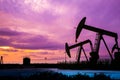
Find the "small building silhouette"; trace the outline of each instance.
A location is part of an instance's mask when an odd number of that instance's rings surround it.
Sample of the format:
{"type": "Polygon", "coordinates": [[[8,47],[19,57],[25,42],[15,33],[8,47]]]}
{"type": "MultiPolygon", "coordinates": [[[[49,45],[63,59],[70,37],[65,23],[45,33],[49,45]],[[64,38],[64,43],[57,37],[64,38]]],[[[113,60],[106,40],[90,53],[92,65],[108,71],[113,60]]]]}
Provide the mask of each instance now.
{"type": "Polygon", "coordinates": [[[30,58],[26,57],[24,58],[23,59],[23,65],[29,65],[30,63],[30,58]]]}
{"type": "Polygon", "coordinates": [[[1,56],[0,59],[0,64],[3,64],[3,56],[1,56]]]}

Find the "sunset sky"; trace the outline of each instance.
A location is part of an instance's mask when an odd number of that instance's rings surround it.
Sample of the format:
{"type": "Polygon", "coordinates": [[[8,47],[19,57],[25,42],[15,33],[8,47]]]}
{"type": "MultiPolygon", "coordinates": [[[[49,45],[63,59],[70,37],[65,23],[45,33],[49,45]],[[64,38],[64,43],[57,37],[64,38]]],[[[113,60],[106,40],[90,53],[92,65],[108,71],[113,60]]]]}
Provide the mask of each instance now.
{"type": "MultiPolygon", "coordinates": [[[[4,56],[4,63],[22,63],[23,56],[24,57],[30,57],[32,63],[56,63],[60,61],[64,61],[65,59],[65,51],[64,46],[67,41],[69,45],[75,44],[75,34],[76,28],[78,24],[83,17],[87,17],[86,22],[87,25],[91,25],[100,28],[114,32],[118,33],[118,36],[120,37],[120,5],[120,0],[0,0],[0,56],[4,56]]],[[[83,30],[78,41],[78,42],[83,41],[87,39],[91,39],[92,43],[94,44],[95,35],[96,33],[90,31],[84,30],[83,30]]],[[[100,54],[101,58],[109,58],[109,56],[103,44],[104,43],[101,43],[100,50],[100,54]]],[[[113,38],[108,36],[104,36],[107,43],[110,49],[111,51],[111,49],[115,43],[113,38]]],[[[73,49],[71,53],[72,53],[72,57],[70,60],[67,56],[67,61],[74,61],[75,59],[76,53],[76,49],[73,49]]],[[[90,49],[89,45],[86,44],[85,48],[88,56],[89,56],[90,49]]],[[[82,56],[82,59],[84,59],[84,56],[82,56]]],[[[119,42],[120,42],[120,38],[119,38],[119,42]]]]}

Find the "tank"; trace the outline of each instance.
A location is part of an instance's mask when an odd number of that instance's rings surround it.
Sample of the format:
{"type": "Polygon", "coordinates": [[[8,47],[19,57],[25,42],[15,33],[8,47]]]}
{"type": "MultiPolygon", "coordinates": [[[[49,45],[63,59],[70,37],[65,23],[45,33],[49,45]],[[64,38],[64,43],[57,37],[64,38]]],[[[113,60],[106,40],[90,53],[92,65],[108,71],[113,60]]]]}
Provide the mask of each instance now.
{"type": "Polygon", "coordinates": [[[30,58],[26,57],[24,58],[23,59],[23,65],[29,65],[30,63],[30,58]]]}

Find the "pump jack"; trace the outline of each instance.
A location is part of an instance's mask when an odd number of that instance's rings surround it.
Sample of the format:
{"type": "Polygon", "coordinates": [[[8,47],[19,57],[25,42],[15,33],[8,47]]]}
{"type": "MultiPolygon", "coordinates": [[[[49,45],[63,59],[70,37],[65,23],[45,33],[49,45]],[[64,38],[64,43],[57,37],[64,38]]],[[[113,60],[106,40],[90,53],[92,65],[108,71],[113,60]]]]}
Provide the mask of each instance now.
{"type": "Polygon", "coordinates": [[[108,36],[116,38],[115,39],[115,45],[113,46],[112,53],[116,48],[118,51],[117,55],[118,53],[120,56],[119,50],[120,52],[120,48],[118,47],[118,43],[117,39],[118,41],[118,37],[117,33],[112,32],[102,29],[87,25],[85,25],[86,17],[84,17],[80,22],[78,25],[76,32],[76,37],[75,41],[77,42],[77,40],[83,28],[84,29],[89,30],[97,33],[95,42],[93,52],[90,53],[91,59],[90,57],[90,62],[94,64],[96,64],[99,58],[99,53],[98,55],[99,52],[100,42],[102,39],[108,52],[110,56],[111,60],[113,60],[113,58],[112,54],[108,48],[108,47],[103,37],[103,35],[107,35],[108,36]]]}
{"type": "Polygon", "coordinates": [[[93,47],[91,42],[88,38],[88,40],[86,40],[82,42],[80,42],[76,44],[69,46],[67,42],[65,45],[65,49],[67,53],[67,54],[71,59],[70,49],[77,48],[75,47],[79,47],[79,49],[77,59],[77,63],[79,63],[81,55],[81,51],[83,50],[83,52],[87,61],[88,61],[88,59],[84,49],[83,46],[84,45],[88,43],[90,43],[91,51],[93,51],[93,47]]]}

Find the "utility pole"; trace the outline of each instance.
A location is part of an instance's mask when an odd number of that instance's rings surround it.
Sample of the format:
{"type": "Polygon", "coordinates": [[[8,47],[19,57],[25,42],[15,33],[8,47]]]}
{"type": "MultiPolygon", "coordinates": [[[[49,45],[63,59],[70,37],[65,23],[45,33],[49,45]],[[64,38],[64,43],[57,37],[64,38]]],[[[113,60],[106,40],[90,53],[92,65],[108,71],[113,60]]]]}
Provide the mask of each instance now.
{"type": "Polygon", "coordinates": [[[66,52],[64,52],[65,54],[65,65],[66,63],[66,52]]]}

